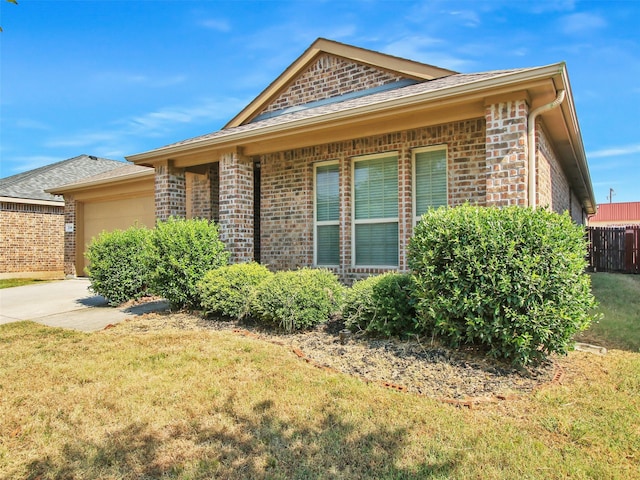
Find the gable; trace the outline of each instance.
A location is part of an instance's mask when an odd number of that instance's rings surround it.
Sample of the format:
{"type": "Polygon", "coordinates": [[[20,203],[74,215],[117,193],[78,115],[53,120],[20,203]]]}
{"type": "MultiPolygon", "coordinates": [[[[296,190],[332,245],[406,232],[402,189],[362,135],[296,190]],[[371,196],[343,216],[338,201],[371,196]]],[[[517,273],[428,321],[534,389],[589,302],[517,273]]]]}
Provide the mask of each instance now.
{"type": "Polygon", "coordinates": [[[305,70],[300,73],[274,100],[258,113],[258,115],[314,102],[395,83],[402,80],[413,80],[397,73],[356,62],[337,56],[323,53],[305,70]]]}
{"type": "Polygon", "coordinates": [[[338,90],[330,88],[324,91],[322,83],[328,80],[331,75],[341,77],[334,80],[334,86],[338,86],[346,92],[342,94],[362,92],[375,86],[382,87],[404,79],[416,82],[444,77],[457,73],[450,70],[324,39],[319,38],[256,98],[229,122],[225,125],[224,129],[235,127],[249,123],[259,115],[339,96],[338,90]],[[359,70],[350,78],[351,70],[359,70]],[[341,73],[342,66],[349,70],[341,73]]]}

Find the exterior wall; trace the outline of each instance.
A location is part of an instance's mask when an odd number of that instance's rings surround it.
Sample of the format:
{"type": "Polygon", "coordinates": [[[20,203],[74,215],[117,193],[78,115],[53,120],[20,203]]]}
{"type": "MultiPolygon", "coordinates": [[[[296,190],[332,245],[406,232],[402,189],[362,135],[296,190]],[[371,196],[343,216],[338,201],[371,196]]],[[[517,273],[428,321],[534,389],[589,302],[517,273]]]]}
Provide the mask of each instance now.
{"type": "Polygon", "coordinates": [[[220,184],[224,186],[219,196],[220,237],[231,253],[231,261],[235,263],[247,262],[254,259],[254,214],[253,175],[254,167],[253,160],[234,152],[222,155],[219,166],[220,184]]]}
{"type": "Polygon", "coordinates": [[[186,193],[187,201],[186,214],[187,218],[202,218],[217,221],[219,217],[218,206],[219,178],[218,167],[218,163],[206,165],[204,173],[198,173],[186,172],[186,193]]]}
{"type": "Polygon", "coordinates": [[[160,220],[165,220],[171,216],[186,217],[186,179],[184,169],[175,168],[170,160],[164,164],[155,166],[155,210],[156,218],[160,220]]]}
{"type": "Polygon", "coordinates": [[[550,143],[543,124],[539,121],[536,127],[537,157],[537,205],[548,208],[558,213],[563,213],[568,211],[573,221],[578,224],[584,224],[585,220],[583,210],[580,201],[570,187],[568,180],[550,143]]]}
{"type": "Polygon", "coordinates": [[[528,105],[525,99],[487,105],[485,110],[486,128],[486,163],[487,167],[486,188],[486,205],[491,206],[527,205],[527,173],[528,169],[527,156],[527,127],[528,105]]]}
{"type": "Polygon", "coordinates": [[[267,107],[260,113],[265,113],[324,99],[371,88],[395,82],[404,78],[394,73],[378,69],[367,65],[350,62],[340,57],[326,54],[322,54],[313,65],[299,75],[296,80],[267,107]]]}
{"type": "MultiPolygon", "coordinates": [[[[76,249],[76,231],[70,232],[64,231],[64,273],[68,276],[76,276],[76,265],[78,261],[76,249]]],[[[78,208],[78,204],[72,195],[65,194],[64,221],[65,224],[72,224],[77,228],[78,208]]]]}
{"type": "Polygon", "coordinates": [[[341,208],[340,215],[341,265],[336,273],[347,282],[383,271],[383,269],[352,267],[352,213],[351,184],[352,158],[356,156],[394,151],[399,155],[399,270],[407,270],[405,250],[413,229],[412,182],[412,149],[432,145],[446,145],[448,162],[448,196],[450,205],[458,205],[467,202],[482,205],[486,204],[485,127],[484,119],[476,119],[328,144],[261,156],[261,262],[276,270],[292,269],[313,264],[314,207],[313,164],[324,161],[338,161],[340,168],[340,188],[341,208]]]}
{"type": "Polygon", "coordinates": [[[2,240],[0,244],[0,277],[8,278],[23,277],[49,278],[62,277],[64,269],[64,206],[60,206],[5,202],[0,202],[0,236],[2,240]]]}

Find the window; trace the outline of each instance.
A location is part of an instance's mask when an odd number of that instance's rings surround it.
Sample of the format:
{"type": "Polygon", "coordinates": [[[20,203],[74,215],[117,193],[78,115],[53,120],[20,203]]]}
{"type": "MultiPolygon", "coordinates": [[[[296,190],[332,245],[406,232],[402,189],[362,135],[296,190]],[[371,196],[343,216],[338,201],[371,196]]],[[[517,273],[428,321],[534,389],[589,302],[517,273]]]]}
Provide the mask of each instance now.
{"type": "Polygon", "coordinates": [[[362,157],[353,160],[353,216],[354,232],[353,237],[354,265],[359,266],[379,266],[390,267],[398,265],[398,157],[396,153],[362,157]]]}
{"type": "Polygon", "coordinates": [[[335,163],[315,165],[315,240],[314,261],[316,265],[329,266],[337,266],[340,262],[339,227],[339,165],[335,163]]]}
{"type": "Polygon", "coordinates": [[[436,208],[448,205],[447,178],[447,168],[446,147],[440,146],[436,147],[429,147],[413,150],[414,207],[415,221],[419,221],[420,217],[430,208],[436,208]]]}

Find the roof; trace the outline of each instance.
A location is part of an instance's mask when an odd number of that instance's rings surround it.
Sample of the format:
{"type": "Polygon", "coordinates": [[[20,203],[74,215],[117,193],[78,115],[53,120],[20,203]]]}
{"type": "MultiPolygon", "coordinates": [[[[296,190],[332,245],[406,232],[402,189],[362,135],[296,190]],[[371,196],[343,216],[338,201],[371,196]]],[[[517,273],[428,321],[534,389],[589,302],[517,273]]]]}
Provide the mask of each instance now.
{"type": "Polygon", "coordinates": [[[319,39],[263,92],[221,130],[194,137],[145,152],[127,156],[127,160],[140,165],[151,165],[169,160],[179,167],[187,167],[210,162],[213,156],[234,150],[250,156],[387,132],[391,125],[398,130],[464,119],[484,117],[487,105],[525,97],[533,110],[555,100],[559,91],[563,90],[567,93],[559,107],[540,114],[549,132],[549,139],[571,186],[588,214],[595,212],[596,203],[567,70],[564,62],[544,66],[473,73],[459,73],[325,40],[319,39]],[[294,81],[319,54],[326,52],[385,70],[399,71],[408,82],[396,82],[389,88],[370,88],[355,95],[346,94],[262,114],[266,106],[294,81]]]}
{"type": "Polygon", "coordinates": [[[154,168],[137,165],[129,165],[118,162],[121,166],[99,174],[83,178],[79,181],[49,188],[46,192],[57,194],[63,194],[70,191],[90,186],[96,186],[115,182],[119,182],[147,176],[154,176],[154,168]]]}
{"type": "Polygon", "coordinates": [[[607,203],[598,205],[597,213],[588,217],[589,223],[600,222],[605,222],[623,224],[631,222],[636,223],[640,222],[640,202],[620,202],[618,203],[607,203]]]}
{"type": "Polygon", "coordinates": [[[45,190],[61,184],[72,182],[94,175],[103,173],[122,166],[124,162],[82,154],[72,158],[21,173],[0,179],[0,197],[35,200],[52,201],[64,203],[64,199],[59,195],[55,195],[45,190]]]}
{"type": "Polygon", "coordinates": [[[366,49],[322,38],[318,38],[310,47],[246,107],[227,124],[225,128],[235,127],[250,121],[264,106],[272,101],[288,84],[294,78],[316,60],[321,54],[327,54],[344,58],[361,64],[373,66],[377,68],[398,73],[405,77],[420,81],[431,80],[458,73],[454,71],[435,66],[366,49]]]}
{"type": "MultiPolygon", "coordinates": [[[[157,152],[182,146],[194,145],[208,140],[224,139],[242,133],[253,132],[257,133],[270,127],[281,126],[303,120],[320,119],[324,116],[341,112],[355,111],[360,108],[379,105],[380,106],[395,100],[407,99],[431,92],[436,92],[460,86],[504,76],[515,73],[533,70],[533,68],[521,68],[523,69],[500,70],[466,74],[457,74],[429,81],[388,90],[354,98],[348,97],[343,101],[337,101],[309,108],[300,108],[295,111],[234,127],[227,128],[217,131],[170,144],[144,153],[157,152]]],[[[137,154],[126,158],[131,161],[136,161],[137,154]]]]}

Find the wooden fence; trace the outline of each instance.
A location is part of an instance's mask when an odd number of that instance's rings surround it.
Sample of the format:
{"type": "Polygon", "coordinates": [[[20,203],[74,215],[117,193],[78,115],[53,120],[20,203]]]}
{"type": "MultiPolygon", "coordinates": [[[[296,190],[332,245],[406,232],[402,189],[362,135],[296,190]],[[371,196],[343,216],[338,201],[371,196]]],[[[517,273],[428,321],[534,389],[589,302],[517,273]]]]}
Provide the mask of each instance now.
{"type": "Polygon", "coordinates": [[[589,267],[592,271],[603,272],[609,272],[640,273],[640,226],[631,226],[627,227],[587,227],[589,247],[588,257],[589,267]]]}

